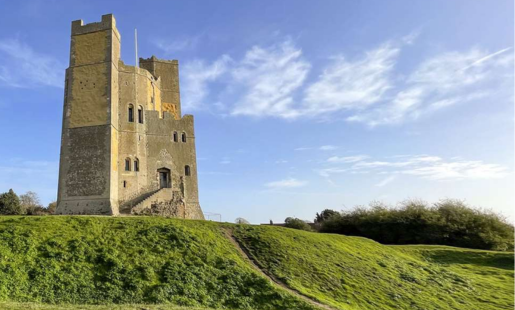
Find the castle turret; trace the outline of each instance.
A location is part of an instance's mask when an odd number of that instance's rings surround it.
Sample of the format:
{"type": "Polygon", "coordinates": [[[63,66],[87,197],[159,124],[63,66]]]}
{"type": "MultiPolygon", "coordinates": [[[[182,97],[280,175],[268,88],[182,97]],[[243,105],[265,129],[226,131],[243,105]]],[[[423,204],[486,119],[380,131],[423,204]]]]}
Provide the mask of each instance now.
{"type": "Polygon", "coordinates": [[[182,115],[181,110],[179,87],[178,60],[162,60],[153,56],[147,59],[139,58],[139,66],[147,70],[157,78],[161,78],[162,104],[162,110],[169,112],[174,115],[175,119],[180,119],[182,115]]]}
{"type": "Polygon", "coordinates": [[[62,214],[118,214],[118,206],[117,140],[118,112],[118,63],[120,56],[120,37],[114,17],[110,14],[103,15],[101,21],[84,25],[82,20],[73,21],[71,32],[70,66],[66,71],[64,109],[63,118],[57,213],[62,214]]]}

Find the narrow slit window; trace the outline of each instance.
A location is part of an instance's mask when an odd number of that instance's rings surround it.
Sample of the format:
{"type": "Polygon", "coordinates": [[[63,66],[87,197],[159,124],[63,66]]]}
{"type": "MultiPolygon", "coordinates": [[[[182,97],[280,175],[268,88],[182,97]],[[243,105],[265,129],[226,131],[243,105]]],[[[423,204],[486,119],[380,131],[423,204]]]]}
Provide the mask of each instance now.
{"type": "Polygon", "coordinates": [[[126,158],[125,163],[125,171],[131,171],[131,162],[130,158],[126,158]]]}
{"type": "Polygon", "coordinates": [[[127,186],[127,181],[123,181],[123,187],[126,188],[127,186]]]}
{"type": "Polygon", "coordinates": [[[173,134],[173,140],[174,142],[178,142],[178,134],[179,133],[175,132],[173,134]]]}
{"type": "Polygon", "coordinates": [[[183,132],[182,135],[182,142],[184,142],[185,144],[186,140],[186,133],[183,132]]]}
{"type": "Polygon", "coordinates": [[[139,106],[138,111],[138,122],[142,124],[143,122],[143,110],[142,106],[139,106]]]}
{"type": "Polygon", "coordinates": [[[130,104],[128,108],[128,121],[130,122],[134,122],[134,108],[132,104],[130,104]]]}
{"type": "Polygon", "coordinates": [[[135,172],[139,171],[139,161],[140,160],[136,159],[134,161],[134,170],[135,172]]]}
{"type": "Polygon", "coordinates": [[[191,173],[190,168],[190,167],[191,166],[187,165],[185,167],[185,174],[186,176],[190,176],[191,173]]]}

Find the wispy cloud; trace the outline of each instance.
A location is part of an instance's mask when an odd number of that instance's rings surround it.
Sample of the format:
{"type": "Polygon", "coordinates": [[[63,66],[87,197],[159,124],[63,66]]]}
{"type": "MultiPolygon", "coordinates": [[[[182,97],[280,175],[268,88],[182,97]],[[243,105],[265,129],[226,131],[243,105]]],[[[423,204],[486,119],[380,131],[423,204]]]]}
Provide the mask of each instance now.
{"type": "Polygon", "coordinates": [[[306,183],[308,182],[304,181],[298,180],[294,178],[289,178],[287,179],[282,180],[266,183],[265,185],[266,187],[275,189],[284,188],[295,188],[302,187],[308,184],[306,183]]]}
{"type": "Polygon", "coordinates": [[[338,147],[333,145],[324,145],[320,147],[319,146],[319,150],[324,151],[330,151],[338,149],[338,147]]]}
{"type": "Polygon", "coordinates": [[[64,87],[64,72],[65,66],[59,61],[52,56],[34,51],[30,46],[18,39],[4,39],[0,41],[0,58],[4,60],[0,60],[0,85],[11,87],[29,88],[36,86],[41,86],[64,87]]]}
{"type": "Polygon", "coordinates": [[[293,95],[296,90],[303,84],[311,65],[302,58],[302,51],[298,48],[289,40],[284,42],[267,48],[255,46],[248,51],[243,59],[235,69],[233,69],[232,76],[235,82],[241,86],[243,91],[242,95],[232,110],[232,115],[267,116],[271,116],[287,118],[294,118],[298,116],[298,112],[293,108],[294,102],[293,95]]]}
{"type": "Polygon", "coordinates": [[[390,176],[384,179],[375,185],[378,187],[383,187],[392,182],[398,177],[394,175],[393,175],[391,176],[390,176]]]}
{"type": "Polygon", "coordinates": [[[459,161],[455,162],[441,162],[427,166],[418,167],[402,171],[400,173],[424,177],[422,178],[433,180],[462,180],[469,179],[473,180],[480,179],[492,179],[504,177],[507,173],[507,168],[496,164],[487,164],[480,161],[459,161]]]}
{"type": "MultiPolygon", "coordinates": [[[[460,158],[453,158],[446,160],[438,156],[422,155],[405,155],[396,157],[400,160],[366,160],[367,157],[353,159],[352,157],[346,158],[334,158],[334,160],[327,160],[333,164],[345,164],[344,166],[327,168],[317,171],[320,176],[329,177],[334,174],[349,173],[349,174],[362,173],[371,173],[379,175],[388,174],[397,175],[410,175],[419,177],[430,180],[472,180],[501,178],[507,175],[508,171],[507,167],[496,164],[491,164],[480,161],[464,160],[460,158]]],[[[394,180],[385,181],[385,185],[394,180]]],[[[382,183],[381,181],[377,186],[382,183]]]]}
{"type": "Polygon", "coordinates": [[[331,62],[320,76],[317,81],[308,87],[305,91],[301,109],[303,114],[310,115],[317,115],[346,110],[361,110],[381,100],[385,92],[393,86],[390,76],[400,51],[399,47],[391,43],[387,43],[375,49],[366,52],[364,56],[356,60],[348,60],[342,56],[338,56],[331,62]]]}
{"type": "Polygon", "coordinates": [[[407,120],[415,120],[422,116],[458,103],[463,103],[482,98],[490,94],[495,81],[502,81],[503,73],[513,67],[513,55],[502,55],[507,49],[490,54],[475,48],[465,52],[449,52],[438,55],[421,63],[408,77],[402,84],[398,85],[399,91],[393,94],[393,99],[370,109],[359,111],[346,119],[349,121],[366,123],[370,126],[384,125],[401,123],[407,120]]]}
{"type": "Polygon", "coordinates": [[[185,64],[182,73],[183,78],[184,100],[185,109],[200,108],[210,109],[214,106],[225,114],[234,115],[242,115],[258,117],[271,116],[285,118],[296,118],[298,114],[293,107],[295,91],[302,86],[310,69],[311,65],[303,59],[301,49],[297,48],[289,38],[280,43],[269,46],[254,46],[247,51],[242,59],[236,60],[226,55],[211,64],[198,60],[185,64]],[[216,99],[211,99],[214,104],[207,105],[202,103],[209,93],[214,81],[222,84],[221,90],[217,95],[216,99]]]}
{"type": "Polygon", "coordinates": [[[181,76],[184,82],[182,88],[183,96],[182,105],[185,110],[195,110],[204,107],[204,99],[209,93],[208,83],[213,81],[226,72],[231,61],[231,57],[224,55],[210,65],[201,60],[196,60],[185,64],[182,70],[181,76]]]}
{"type": "Polygon", "coordinates": [[[334,156],[327,159],[327,162],[334,163],[352,163],[361,161],[369,157],[366,155],[356,155],[354,156],[343,156],[345,157],[334,156]]]}
{"type": "MultiPolygon", "coordinates": [[[[312,80],[307,79],[312,67],[311,63],[303,56],[302,51],[291,39],[269,46],[255,46],[249,49],[241,60],[225,63],[224,69],[216,74],[207,74],[205,78],[199,73],[187,78],[184,84],[189,91],[184,96],[186,102],[201,102],[208,93],[208,82],[223,80],[226,86],[219,87],[218,98],[211,100],[227,115],[242,115],[258,117],[277,117],[287,119],[307,118],[324,120],[338,118],[351,122],[365,124],[371,127],[382,125],[393,125],[415,120],[451,106],[476,100],[490,95],[501,87],[507,87],[505,76],[512,76],[513,56],[508,47],[493,53],[478,48],[462,51],[447,51],[423,60],[410,72],[401,74],[398,69],[403,49],[414,42],[419,32],[414,32],[403,38],[389,41],[364,51],[360,56],[348,57],[341,54],[332,56],[319,75],[312,80]]],[[[210,72],[208,65],[193,65],[193,72],[210,72]]]]}
{"type": "Polygon", "coordinates": [[[327,168],[316,170],[315,170],[319,175],[323,177],[327,177],[327,178],[334,174],[340,174],[345,173],[350,171],[350,169],[346,168],[338,168],[334,167],[332,168],[327,168]]]}
{"type": "Polygon", "coordinates": [[[172,54],[179,51],[187,50],[191,50],[196,48],[200,38],[200,34],[199,36],[195,36],[185,37],[179,39],[173,40],[169,40],[162,38],[153,39],[151,42],[157,47],[163,51],[168,55],[172,54]]]}
{"type": "Polygon", "coordinates": [[[463,71],[467,69],[476,65],[479,65],[484,62],[496,56],[506,52],[512,49],[513,48],[509,47],[498,51],[483,57],[475,61],[469,65],[461,69],[463,71]]]}

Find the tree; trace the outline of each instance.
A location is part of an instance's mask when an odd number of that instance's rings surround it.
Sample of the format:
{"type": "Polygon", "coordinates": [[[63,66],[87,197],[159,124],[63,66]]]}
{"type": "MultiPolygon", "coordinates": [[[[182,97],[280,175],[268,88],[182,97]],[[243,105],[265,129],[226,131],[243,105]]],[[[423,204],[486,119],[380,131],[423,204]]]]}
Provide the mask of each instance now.
{"type": "Polygon", "coordinates": [[[285,220],[285,227],[302,230],[308,231],[312,231],[312,230],[311,226],[304,221],[300,219],[296,218],[288,217],[285,220]]]}
{"type": "Polygon", "coordinates": [[[41,204],[39,197],[36,192],[29,191],[24,194],[20,196],[20,201],[22,209],[23,214],[31,215],[35,215],[45,213],[45,211],[42,205],[41,204]]]}
{"type": "Polygon", "coordinates": [[[9,190],[9,191],[0,195],[0,214],[7,215],[19,215],[23,213],[22,207],[21,206],[19,197],[16,195],[12,189],[9,190]]]}
{"type": "Polygon", "coordinates": [[[237,217],[239,218],[236,218],[235,223],[238,224],[250,224],[250,222],[245,219],[241,217],[237,217]]]}
{"type": "Polygon", "coordinates": [[[54,202],[49,203],[47,207],[47,212],[50,214],[54,214],[57,206],[57,202],[56,201],[52,201],[54,202]]]}
{"type": "Polygon", "coordinates": [[[340,216],[340,213],[336,211],[329,209],[325,209],[320,213],[316,213],[316,217],[314,221],[314,222],[319,224],[336,216],[340,216]]]}

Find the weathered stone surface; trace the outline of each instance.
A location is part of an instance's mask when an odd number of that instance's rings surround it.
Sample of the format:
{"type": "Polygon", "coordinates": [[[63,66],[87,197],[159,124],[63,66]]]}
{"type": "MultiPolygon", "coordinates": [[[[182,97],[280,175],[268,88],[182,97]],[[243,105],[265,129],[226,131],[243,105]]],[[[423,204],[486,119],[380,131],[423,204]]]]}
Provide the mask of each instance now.
{"type": "Polygon", "coordinates": [[[137,197],[146,197],[164,185],[170,190],[162,190],[153,195],[156,203],[149,205],[147,200],[131,213],[156,214],[186,218],[204,219],[198,199],[195,141],[193,115],[182,116],[180,106],[178,60],[161,60],[153,56],[148,59],[140,59],[140,67],[127,66],[120,59],[120,38],[113,15],[103,15],[101,22],[84,25],[82,21],[73,21],[70,57],[70,65],[66,73],[58,201],[57,214],[118,214],[120,205],[126,213],[127,201],[138,201],[137,197]],[[131,108],[132,118],[128,117],[131,108]],[[164,177],[166,181],[159,180],[164,177]]]}

